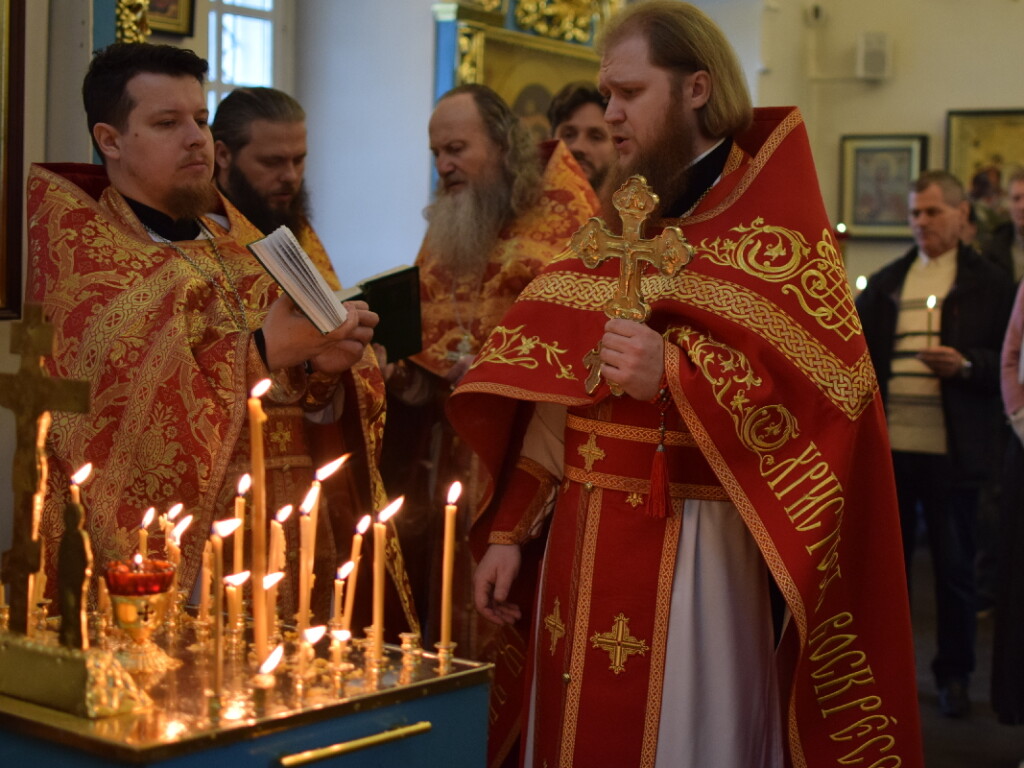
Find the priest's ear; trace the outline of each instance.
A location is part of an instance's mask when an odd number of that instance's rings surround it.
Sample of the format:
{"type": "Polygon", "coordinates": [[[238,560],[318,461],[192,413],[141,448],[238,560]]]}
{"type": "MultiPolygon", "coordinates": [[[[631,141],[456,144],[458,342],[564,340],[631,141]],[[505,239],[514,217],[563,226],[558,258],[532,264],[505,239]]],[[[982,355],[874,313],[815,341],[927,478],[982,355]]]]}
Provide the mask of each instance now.
{"type": "Polygon", "coordinates": [[[93,125],[92,134],[96,147],[103,156],[105,160],[119,160],[121,152],[121,132],[111,124],[99,122],[93,125]]]}
{"type": "Polygon", "coordinates": [[[710,74],[705,70],[699,70],[683,76],[680,83],[683,97],[683,103],[695,111],[705,105],[710,97],[712,84],[710,74]]]}
{"type": "Polygon", "coordinates": [[[232,153],[224,141],[216,140],[214,146],[214,155],[216,168],[218,173],[222,172],[226,172],[230,169],[232,160],[232,153]]]}

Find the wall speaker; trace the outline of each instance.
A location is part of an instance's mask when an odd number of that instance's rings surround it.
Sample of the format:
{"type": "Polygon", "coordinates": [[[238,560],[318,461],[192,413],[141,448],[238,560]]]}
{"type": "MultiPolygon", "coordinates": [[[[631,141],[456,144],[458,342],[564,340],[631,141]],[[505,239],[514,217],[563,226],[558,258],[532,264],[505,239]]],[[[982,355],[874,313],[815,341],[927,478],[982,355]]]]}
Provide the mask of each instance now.
{"type": "Polygon", "coordinates": [[[856,55],[856,78],[870,80],[883,80],[889,78],[891,74],[891,43],[887,34],[880,32],[863,32],[858,39],[856,55]]]}

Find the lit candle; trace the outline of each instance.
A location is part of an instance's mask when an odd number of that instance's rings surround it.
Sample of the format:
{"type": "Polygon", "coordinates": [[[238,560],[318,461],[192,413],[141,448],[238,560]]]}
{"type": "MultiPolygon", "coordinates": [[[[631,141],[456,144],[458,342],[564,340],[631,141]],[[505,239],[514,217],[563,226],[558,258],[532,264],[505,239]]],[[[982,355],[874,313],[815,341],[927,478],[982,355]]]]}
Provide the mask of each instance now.
{"type": "Polygon", "coordinates": [[[373,660],[380,663],[383,659],[384,603],[385,571],[386,553],[386,522],[400,509],[405,497],[399,497],[379,513],[377,520],[374,524],[374,576],[373,599],[373,660]]]}
{"type": "Polygon", "coordinates": [[[254,703],[257,716],[264,716],[268,697],[275,684],[274,672],[282,659],[284,651],[284,644],[279,644],[268,656],[266,660],[259,666],[258,673],[253,679],[253,685],[254,703]]]}
{"type": "Polygon", "coordinates": [[[332,617],[331,623],[336,626],[340,625],[341,617],[343,592],[346,578],[352,573],[355,563],[350,560],[342,566],[338,568],[334,586],[332,617]]]}
{"type": "Polygon", "coordinates": [[[335,630],[331,631],[332,642],[330,648],[332,666],[336,669],[340,668],[344,648],[351,637],[351,631],[343,629],[341,630],[335,630]]]}
{"type": "Polygon", "coordinates": [[[933,319],[934,309],[936,305],[936,295],[930,295],[927,300],[927,334],[926,347],[932,347],[933,323],[933,319]]]}
{"type": "Polygon", "coordinates": [[[173,529],[167,542],[167,549],[168,559],[175,567],[174,578],[172,584],[172,595],[176,595],[177,591],[181,558],[181,553],[180,544],[182,536],[193,520],[193,515],[188,515],[176,524],[173,529]]]}
{"type": "Polygon", "coordinates": [[[442,602],[441,613],[440,642],[444,645],[450,644],[451,640],[452,608],[452,586],[456,538],[455,538],[457,503],[462,487],[460,482],[456,481],[450,487],[445,508],[444,519],[444,541],[442,571],[442,602]]]}
{"type": "Polygon", "coordinates": [[[238,519],[231,519],[218,521],[213,524],[213,534],[210,538],[213,565],[212,582],[214,589],[213,595],[215,660],[214,665],[214,691],[219,695],[223,687],[223,592],[222,588],[223,576],[223,538],[232,534],[239,524],[238,519]]]}
{"type": "Polygon", "coordinates": [[[242,602],[242,587],[250,576],[250,571],[244,571],[224,577],[223,580],[227,596],[228,610],[228,625],[233,628],[240,627],[243,625],[241,608],[242,602]]]}
{"type": "Polygon", "coordinates": [[[209,606],[210,586],[212,574],[212,548],[209,540],[205,543],[202,555],[202,569],[200,575],[200,590],[198,616],[199,621],[208,622],[210,617],[209,612],[209,606]]]}
{"type": "Polygon", "coordinates": [[[274,627],[277,617],[277,599],[278,585],[285,575],[283,571],[276,571],[265,576],[263,580],[263,585],[266,596],[267,610],[267,614],[270,625],[268,636],[273,636],[274,632],[274,627]]]}
{"type": "Polygon", "coordinates": [[[138,537],[138,549],[143,558],[148,557],[148,527],[153,521],[157,512],[154,507],[150,507],[146,513],[139,528],[138,537]]]}
{"type": "Polygon", "coordinates": [[[93,467],[92,463],[87,463],[80,468],[71,478],[70,492],[72,504],[81,504],[80,487],[90,475],[93,467]]]}
{"type": "Polygon", "coordinates": [[[285,542],[284,525],[294,509],[290,504],[283,507],[276,513],[275,518],[270,524],[270,553],[268,561],[268,572],[283,570],[285,563],[285,542]]]}
{"type": "Polygon", "coordinates": [[[318,521],[319,498],[322,482],[334,474],[347,460],[351,454],[345,454],[319,468],[316,472],[312,488],[318,489],[310,512],[314,534],[315,538],[318,521]]]}
{"type": "Polygon", "coordinates": [[[249,401],[251,468],[254,482],[253,487],[252,535],[253,607],[253,637],[257,663],[262,663],[267,657],[269,651],[268,646],[269,622],[266,613],[266,597],[263,587],[263,580],[267,572],[266,507],[266,487],[263,436],[263,424],[267,421],[259,399],[270,389],[271,379],[263,379],[251,389],[249,401]]]}
{"type": "Polygon", "coordinates": [[[313,568],[315,544],[315,530],[310,512],[316,504],[319,493],[319,485],[315,483],[306,496],[300,508],[299,529],[300,535],[298,628],[300,632],[308,628],[311,594],[314,584],[313,568]]]}
{"type": "Polygon", "coordinates": [[[353,539],[350,555],[354,568],[350,578],[345,598],[345,604],[342,622],[342,629],[350,630],[355,593],[361,557],[361,550],[363,539],[372,521],[371,515],[364,515],[357,526],[353,539]]]}
{"type": "Polygon", "coordinates": [[[234,516],[240,523],[239,528],[235,533],[233,548],[233,566],[239,570],[244,568],[244,539],[245,495],[251,486],[251,476],[247,473],[240,478],[237,487],[237,493],[234,505],[234,516]]]}
{"type": "Polygon", "coordinates": [[[160,516],[159,521],[159,525],[163,533],[168,557],[170,556],[170,542],[176,519],[183,509],[183,503],[177,503],[170,508],[167,513],[160,516]]]}
{"type": "Polygon", "coordinates": [[[303,642],[300,645],[300,654],[298,670],[298,677],[301,679],[305,678],[306,666],[315,656],[313,648],[322,638],[326,632],[326,626],[320,625],[305,629],[302,633],[303,642]]]}

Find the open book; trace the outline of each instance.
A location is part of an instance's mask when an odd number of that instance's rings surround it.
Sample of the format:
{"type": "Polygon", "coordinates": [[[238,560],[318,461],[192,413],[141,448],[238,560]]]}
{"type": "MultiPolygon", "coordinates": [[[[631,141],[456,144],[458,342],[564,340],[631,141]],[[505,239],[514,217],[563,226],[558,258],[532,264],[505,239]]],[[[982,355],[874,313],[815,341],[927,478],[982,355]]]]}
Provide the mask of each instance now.
{"type": "Polygon", "coordinates": [[[394,362],[420,352],[422,348],[422,338],[420,306],[419,270],[417,266],[401,266],[383,272],[359,282],[357,286],[339,291],[335,295],[342,301],[359,299],[367,302],[369,308],[379,315],[380,321],[374,332],[373,341],[386,349],[388,362],[394,362]]]}
{"type": "Polygon", "coordinates": [[[289,229],[282,225],[265,238],[251,243],[248,248],[280,285],[312,323],[323,333],[329,332],[343,323],[347,317],[347,312],[289,229]]]}

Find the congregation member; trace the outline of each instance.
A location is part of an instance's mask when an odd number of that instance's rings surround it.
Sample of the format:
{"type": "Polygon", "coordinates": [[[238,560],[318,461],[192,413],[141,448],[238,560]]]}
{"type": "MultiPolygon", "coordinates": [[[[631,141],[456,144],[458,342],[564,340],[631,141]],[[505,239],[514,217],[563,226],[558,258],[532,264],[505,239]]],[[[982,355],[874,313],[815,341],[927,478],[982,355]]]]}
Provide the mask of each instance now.
{"type": "Polygon", "coordinates": [[[826,765],[848,763],[922,765],[908,604],[901,566],[896,507],[882,407],[838,250],[821,200],[803,120],[796,108],[752,109],[738,60],[720,29],[705,13],[685,2],[655,1],[635,4],[610,21],[604,34],[599,86],[608,101],[605,117],[620,156],[603,215],[655,219],[643,249],[618,242],[616,232],[591,229],[535,279],[496,327],[448,403],[452,422],[490,472],[476,533],[488,544],[475,576],[476,606],[498,625],[527,623],[526,607],[509,598],[510,586],[527,576],[521,550],[546,530],[546,547],[532,626],[522,738],[525,765],[740,766],[826,765]],[[645,251],[660,264],[620,264],[620,256],[645,251]],[[645,175],[661,203],[645,200],[634,174],[645,175]],[[642,302],[627,289],[620,269],[638,276],[642,302]],[[682,237],[696,250],[688,261],[682,237]]]}
{"type": "Polygon", "coordinates": [[[915,246],[870,277],[857,302],[868,347],[884,400],[898,496],[905,568],[909,583],[920,518],[924,522],[934,573],[937,648],[931,667],[939,692],[938,708],[944,717],[966,717],[970,708],[970,676],[974,670],[976,625],[975,532],[979,489],[988,476],[995,444],[1002,436],[998,393],[1000,352],[1012,300],[1012,283],[999,269],[959,239],[968,204],[961,182],[945,171],[927,171],[911,183],[908,211],[915,246]]]}

